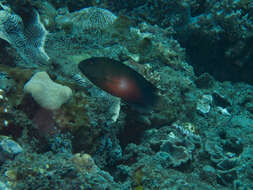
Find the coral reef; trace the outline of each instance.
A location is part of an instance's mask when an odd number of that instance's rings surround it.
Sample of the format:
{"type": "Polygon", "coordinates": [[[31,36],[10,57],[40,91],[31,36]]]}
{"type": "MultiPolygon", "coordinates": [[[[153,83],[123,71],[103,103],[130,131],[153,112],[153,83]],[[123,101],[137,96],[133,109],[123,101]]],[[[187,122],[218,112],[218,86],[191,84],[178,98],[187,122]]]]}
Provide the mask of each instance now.
{"type": "Polygon", "coordinates": [[[109,173],[101,171],[95,174],[91,173],[81,172],[75,165],[72,161],[70,155],[66,154],[60,154],[56,155],[50,154],[41,157],[41,156],[34,154],[25,154],[19,158],[21,159],[17,159],[15,164],[8,163],[14,167],[10,167],[6,170],[2,171],[1,175],[4,176],[5,180],[9,180],[9,184],[10,188],[19,189],[44,189],[48,188],[71,189],[73,188],[78,189],[104,189],[108,188],[113,189],[118,189],[121,187],[115,183],[109,173]],[[16,165],[21,166],[17,171],[16,165]],[[71,181],[71,183],[68,182],[71,181]]]}
{"type": "MultiPolygon", "coordinates": [[[[121,190],[187,189],[244,190],[253,189],[253,169],[252,165],[253,151],[253,124],[252,35],[252,2],[247,0],[226,0],[222,1],[192,0],[125,1],[111,0],[91,0],[87,1],[51,0],[24,0],[20,1],[0,0],[1,6],[0,15],[0,122],[0,189],[11,190],[79,189],[106,190],[110,189],[121,190]],[[137,72],[156,88],[157,103],[147,109],[134,105],[103,91],[93,84],[80,72],[78,65],[81,61],[90,60],[95,57],[106,57],[126,65],[137,72]],[[34,88],[39,90],[37,95],[51,101],[46,106],[31,92],[32,96],[25,92],[28,84],[41,72],[54,86],[49,90],[50,84],[45,84],[40,77],[34,88]],[[62,101],[59,86],[66,86],[71,89],[71,96],[62,101]],[[40,65],[40,61],[51,64],[40,65]]],[[[99,70],[93,69],[94,73],[106,72],[106,69],[99,70]]],[[[114,81],[104,77],[107,84],[114,81]]]]}
{"type": "Polygon", "coordinates": [[[188,50],[187,54],[190,56],[190,61],[196,68],[195,70],[197,74],[208,72],[213,75],[217,79],[222,81],[226,80],[237,81],[243,81],[252,83],[252,79],[251,75],[248,71],[252,69],[251,61],[253,56],[252,51],[252,29],[253,27],[251,14],[252,10],[252,6],[248,1],[241,0],[237,1],[221,1],[223,2],[216,1],[207,3],[203,3],[203,7],[198,11],[201,11],[192,16],[189,23],[182,32],[187,32],[187,36],[179,31],[177,40],[178,39],[181,43],[188,50]],[[229,70],[229,74],[222,71],[229,70]]]}
{"type": "MultiPolygon", "coordinates": [[[[187,49],[186,53],[189,58],[189,63],[195,66],[195,70],[198,75],[207,72],[211,74],[221,81],[227,80],[238,81],[252,82],[252,77],[250,71],[252,68],[251,60],[253,55],[252,50],[252,3],[248,0],[237,0],[215,1],[199,0],[189,1],[185,0],[175,1],[177,0],[165,1],[163,0],[157,1],[148,0],[150,1],[128,1],[127,3],[123,1],[101,1],[97,4],[103,8],[107,8],[120,15],[127,15],[136,23],[146,22],[153,25],[157,25],[168,30],[173,31],[173,35],[181,44],[181,45],[187,49]],[[230,70],[233,75],[222,72],[224,70],[230,70]]],[[[93,1],[68,4],[71,9],[78,6],[91,6],[93,1]]]]}

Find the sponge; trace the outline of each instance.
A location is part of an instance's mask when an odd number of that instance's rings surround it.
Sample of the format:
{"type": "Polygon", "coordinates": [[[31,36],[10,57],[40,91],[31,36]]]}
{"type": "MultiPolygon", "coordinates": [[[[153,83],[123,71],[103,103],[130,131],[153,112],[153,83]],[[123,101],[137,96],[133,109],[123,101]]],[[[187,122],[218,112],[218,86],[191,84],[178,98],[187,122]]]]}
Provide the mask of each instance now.
{"type": "Polygon", "coordinates": [[[31,94],[31,95],[38,104],[42,107],[49,110],[55,110],[60,108],[62,104],[66,103],[71,97],[72,95],[72,91],[69,87],[53,82],[50,78],[46,72],[38,72],[25,84],[24,89],[25,92],[31,94]]]}

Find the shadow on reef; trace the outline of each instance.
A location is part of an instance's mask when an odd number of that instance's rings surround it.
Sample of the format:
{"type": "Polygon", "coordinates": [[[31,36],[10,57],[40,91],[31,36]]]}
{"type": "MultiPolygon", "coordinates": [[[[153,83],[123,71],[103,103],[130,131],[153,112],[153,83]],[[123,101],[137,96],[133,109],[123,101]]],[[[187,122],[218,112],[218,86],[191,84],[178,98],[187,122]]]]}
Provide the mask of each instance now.
{"type": "Polygon", "coordinates": [[[196,75],[200,75],[206,72],[212,75],[216,79],[220,81],[244,82],[248,83],[253,84],[253,78],[252,71],[253,67],[252,62],[253,58],[252,55],[247,55],[249,50],[253,48],[252,43],[253,45],[253,39],[252,37],[248,39],[247,44],[241,51],[239,55],[232,58],[226,56],[226,51],[229,47],[234,46],[225,40],[216,41],[216,42],[212,44],[209,39],[205,39],[205,37],[200,37],[196,34],[194,34],[187,40],[181,43],[184,48],[186,48],[186,53],[188,61],[194,68],[196,75]],[[206,51],[209,49],[211,51],[206,51]]]}
{"type": "Polygon", "coordinates": [[[1,39],[0,40],[0,53],[1,51],[0,58],[1,62],[0,64],[10,65],[14,65],[13,59],[15,58],[11,55],[13,54],[9,54],[6,49],[6,46],[8,46],[8,43],[5,41],[1,39]],[[10,56],[5,56],[8,54],[10,56]]]}

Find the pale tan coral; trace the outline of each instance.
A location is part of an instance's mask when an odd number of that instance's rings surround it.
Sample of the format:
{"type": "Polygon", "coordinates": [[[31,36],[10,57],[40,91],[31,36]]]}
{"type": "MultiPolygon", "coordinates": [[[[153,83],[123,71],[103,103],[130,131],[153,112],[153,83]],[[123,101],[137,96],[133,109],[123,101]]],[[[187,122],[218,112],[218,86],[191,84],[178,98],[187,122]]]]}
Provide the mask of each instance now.
{"type": "Polygon", "coordinates": [[[72,158],[73,163],[75,163],[78,169],[79,169],[84,172],[91,173],[96,173],[98,170],[98,168],[95,163],[91,156],[88,154],[82,154],[79,153],[75,154],[72,158]]]}
{"type": "Polygon", "coordinates": [[[38,72],[25,84],[24,89],[25,92],[30,93],[37,103],[42,107],[46,109],[53,110],[58,109],[62,106],[61,105],[68,101],[71,97],[72,95],[72,91],[69,87],[53,82],[50,78],[46,72],[38,72]]]}

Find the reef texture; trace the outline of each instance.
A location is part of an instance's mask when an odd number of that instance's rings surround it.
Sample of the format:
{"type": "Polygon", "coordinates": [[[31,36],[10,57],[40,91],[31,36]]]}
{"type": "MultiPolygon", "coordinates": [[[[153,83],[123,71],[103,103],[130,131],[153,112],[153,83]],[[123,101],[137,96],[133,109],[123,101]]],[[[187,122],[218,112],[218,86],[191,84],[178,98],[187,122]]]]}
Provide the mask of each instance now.
{"type": "Polygon", "coordinates": [[[69,190],[73,189],[109,190],[178,190],[182,189],[201,190],[253,190],[253,85],[252,71],[253,49],[252,45],[253,17],[253,5],[251,1],[243,0],[234,0],[217,1],[199,0],[119,1],[112,0],[90,1],[51,0],[23,1],[1,0],[0,23],[0,97],[0,189],[11,190],[45,190],[54,189],[69,190]],[[139,73],[157,89],[157,103],[148,110],[133,105],[100,89],[88,80],[78,69],[79,62],[94,57],[106,57],[121,62],[139,73]],[[58,85],[70,87],[72,96],[65,99],[54,109],[53,105],[43,106],[40,102],[50,102],[61,93],[55,89],[47,91],[50,86],[43,83],[39,101],[31,94],[25,93],[24,88],[28,81],[39,72],[47,73],[47,77],[58,85]],[[28,19],[32,9],[36,19],[28,19]],[[28,27],[35,22],[39,27],[28,27]],[[48,64],[38,64],[44,61],[48,64]],[[8,27],[14,30],[7,31],[8,27]]]}

